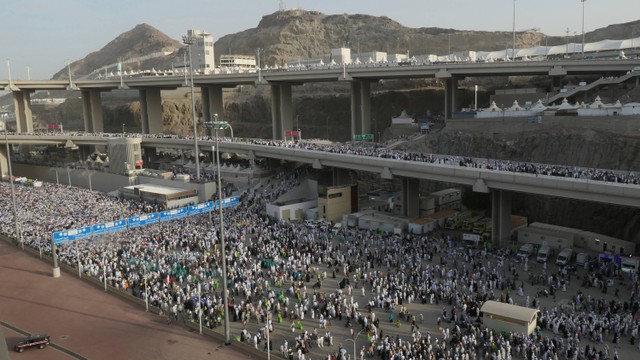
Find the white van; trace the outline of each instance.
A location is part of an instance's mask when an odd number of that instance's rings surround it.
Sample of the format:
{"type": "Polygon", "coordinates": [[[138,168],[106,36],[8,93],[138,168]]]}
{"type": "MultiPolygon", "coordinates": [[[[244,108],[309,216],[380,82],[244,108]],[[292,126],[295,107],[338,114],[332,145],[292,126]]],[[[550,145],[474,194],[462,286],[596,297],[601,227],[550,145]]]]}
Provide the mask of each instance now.
{"type": "Polygon", "coordinates": [[[623,273],[627,273],[629,274],[633,273],[637,273],[640,265],[640,259],[637,258],[625,257],[621,259],[621,270],[623,273]]]}
{"type": "Polygon", "coordinates": [[[539,248],[536,260],[540,263],[546,263],[549,258],[551,254],[551,248],[548,244],[544,244],[539,248]]]}
{"type": "Polygon", "coordinates": [[[589,260],[589,256],[585,253],[578,253],[576,257],[576,264],[580,266],[582,266],[589,260]]]}
{"type": "Polygon", "coordinates": [[[563,266],[568,264],[571,260],[573,256],[573,250],[569,248],[564,248],[558,255],[556,259],[556,264],[559,266],[563,266]]]}
{"type": "Polygon", "coordinates": [[[342,228],[342,223],[338,222],[333,225],[332,230],[333,234],[338,234],[342,228]]]}
{"type": "Polygon", "coordinates": [[[522,245],[518,251],[517,256],[522,260],[529,257],[533,254],[534,248],[533,244],[529,243],[525,243],[527,244],[522,245]]]}

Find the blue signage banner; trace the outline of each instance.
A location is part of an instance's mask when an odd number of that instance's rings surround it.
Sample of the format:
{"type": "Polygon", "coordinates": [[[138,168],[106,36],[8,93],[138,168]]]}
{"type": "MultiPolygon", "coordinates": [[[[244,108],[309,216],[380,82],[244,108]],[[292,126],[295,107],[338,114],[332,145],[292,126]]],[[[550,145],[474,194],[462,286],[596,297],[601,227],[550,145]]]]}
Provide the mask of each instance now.
{"type": "Polygon", "coordinates": [[[189,215],[194,215],[212,211],[214,208],[214,203],[210,201],[209,202],[201,203],[202,204],[192,205],[188,206],[189,215]]]}
{"type": "Polygon", "coordinates": [[[96,224],[92,225],[93,236],[101,235],[104,234],[126,230],[127,224],[126,219],[118,220],[101,224],[96,224]]]}
{"type": "Polygon", "coordinates": [[[53,235],[54,243],[57,244],[64,242],[78,240],[90,237],[92,237],[91,226],[84,227],[62,231],[56,232],[55,231],[53,235]]]}
{"type": "Polygon", "coordinates": [[[227,198],[223,199],[223,202],[222,207],[225,208],[231,207],[235,206],[239,204],[239,200],[238,197],[229,197],[231,198],[227,198]]]}
{"type": "Polygon", "coordinates": [[[159,214],[157,213],[148,213],[150,214],[146,214],[128,218],[127,223],[128,221],[128,227],[131,228],[143,226],[148,224],[157,223],[159,220],[159,214]]]}
{"type": "Polygon", "coordinates": [[[183,208],[178,208],[164,211],[160,212],[160,222],[164,222],[182,218],[186,217],[188,214],[188,208],[186,207],[181,207],[183,208]]]}
{"type": "MultiPolygon", "coordinates": [[[[227,198],[222,199],[222,209],[235,206],[239,204],[239,200],[237,196],[233,197],[227,198]]],[[[219,200],[216,200],[214,204],[214,209],[218,209],[219,200]]]]}

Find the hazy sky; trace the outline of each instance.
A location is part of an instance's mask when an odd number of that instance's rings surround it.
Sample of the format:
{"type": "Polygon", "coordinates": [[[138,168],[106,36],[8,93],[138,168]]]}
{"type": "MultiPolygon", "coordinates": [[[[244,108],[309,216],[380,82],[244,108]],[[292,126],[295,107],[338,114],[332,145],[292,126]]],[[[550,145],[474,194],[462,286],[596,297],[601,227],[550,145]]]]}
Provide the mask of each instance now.
{"type": "MultiPolygon", "coordinates": [[[[276,12],[282,2],[287,9],[296,8],[319,11],[328,14],[357,13],[388,17],[408,27],[436,27],[466,30],[512,31],[514,0],[253,0],[177,0],[1,0],[2,18],[0,22],[0,57],[3,66],[0,70],[0,78],[8,79],[7,60],[10,60],[12,79],[27,79],[27,65],[32,79],[48,79],[58,70],[66,66],[67,60],[75,61],[101,48],[120,34],[141,23],[148,23],[178,41],[189,28],[203,29],[217,37],[256,27],[262,16],[276,12]]],[[[580,35],[582,23],[582,0],[516,0],[516,31],[537,27],[546,35],[564,35],[567,29],[580,35]]],[[[585,4],[585,32],[612,24],[634,21],[640,18],[640,0],[587,0],[585,4]]],[[[635,36],[640,36],[640,28],[635,31],[635,36]]]]}

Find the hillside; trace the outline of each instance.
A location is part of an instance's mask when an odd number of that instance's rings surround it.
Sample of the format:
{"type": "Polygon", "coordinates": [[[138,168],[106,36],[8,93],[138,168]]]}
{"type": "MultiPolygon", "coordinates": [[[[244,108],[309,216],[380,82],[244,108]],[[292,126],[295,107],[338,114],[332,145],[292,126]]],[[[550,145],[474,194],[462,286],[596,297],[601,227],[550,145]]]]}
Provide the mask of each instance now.
{"type": "MultiPolygon", "coordinates": [[[[177,52],[184,47],[181,43],[169,37],[155,28],[147,24],[140,24],[132,29],[118,36],[99,50],[88,54],[85,58],[70,63],[72,75],[80,77],[87,75],[96,70],[100,70],[106,66],[117,64],[121,59],[124,63],[124,70],[128,70],[133,68],[138,69],[165,68],[167,63],[171,68],[171,62],[176,61],[182,57],[177,52]],[[169,56],[139,61],[126,62],[161,51],[174,52],[169,56]]],[[[68,79],[68,69],[65,67],[53,75],[52,79],[68,79]]],[[[115,71],[115,68],[110,68],[110,71],[115,71]]]]}
{"type": "MultiPolygon", "coordinates": [[[[358,14],[327,15],[319,12],[298,9],[277,12],[264,16],[256,27],[220,37],[214,44],[216,59],[222,54],[233,54],[254,55],[259,48],[264,51],[264,63],[274,65],[307,58],[316,59],[328,54],[331,49],[343,46],[350,47],[353,52],[384,51],[390,53],[437,54],[467,50],[493,51],[511,46],[511,42],[505,43],[505,39],[511,39],[511,32],[465,31],[432,27],[409,28],[389,18],[358,14]]],[[[141,24],[117,37],[102,48],[71,64],[72,73],[80,78],[106,66],[115,64],[122,58],[125,62],[125,70],[138,69],[169,69],[172,63],[181,61],[183,45],[148,24],[141,24]],[[126,61],[162,51],[173,51],[171,55],[140,61],[126,61]]],[[[612,25],[584,34],[587,41],[629,38],[633,28],[640,25],[639,21],[612,25]]],[[[567,39],[563,36],[548,36],[534,29],[516,33],[516,47],[530,47],[538,45],[557,45],[566,43],[567,39]]],[[[64,67],[54,75],[54,79],[68,78],[68,69],[64,67]]]]}

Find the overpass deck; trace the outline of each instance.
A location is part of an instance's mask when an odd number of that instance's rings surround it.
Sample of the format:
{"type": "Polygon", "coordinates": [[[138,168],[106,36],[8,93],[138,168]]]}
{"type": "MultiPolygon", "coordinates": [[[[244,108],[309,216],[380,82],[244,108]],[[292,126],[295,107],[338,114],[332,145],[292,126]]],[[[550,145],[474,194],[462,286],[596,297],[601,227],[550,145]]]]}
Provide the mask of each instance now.
{"type": "MultiPolygon", "coordinates": [[[[563,60],[500,62],[471,62],[427,64],[403,66],[389,64],[377,65],[328,66],[323,69],[315,69],[292,71],[281,70],[261,71],[259,80],[257,73],[243,73],[194,75],[194,85],[198,86],[215,85],[231,87],[238,85],[246,85],[276,83],[328,82],[354,79],[363,80],[429,78],[471,77],[486,76],[531,76],[535,75],[550,76],[597,74],[625,74],[640,65],[637,59],[600,59],[596,60],[563,60]]],[[[13,91],[24,90],[64,90],[70,88],[70,80],[0,80],[0,88],[13,91]]],[[[184,76],[160,76],[129,78],[123,80],[127,88],[166,88],[170,89],[185,86],[184,76]]],[[[122,84],[119,79],[91,79],[89,80],[74,80],[73,85],[79,89],[95,89],[112,90],[121,88],[122,84]]]]}
{"type": "MultiPolygon", "coordinates": [[[[524,172],[489,169],[482,166],[460,166],[457,160],[451,161],[446,160],[460,158],[446,155],[433,155],[432,161],[414,161],[391,158],[379,157],[384,155],[367,156],[289,147],[286,142],[274,141],[253,140],[251,141],[222,141],[219,145],[222,152],[247,154],[251,158],[271,158],[310,164],[315,168],[333,167],[378,173],[382,178],[391,179],[395,176],[438,181],[470,186],[476,191],[487,192],[493,189],[567,198],[636,207],[640,206],[640,175],[618,172],[619,176],[630,176],[636,183],[626,183],[524,172]]],[[[65,144],[68,139],[77,145],[107,145],[108,138],[117,136],[113,134],[93,135],[8,135],[8,142],[14,144],[65,144]]],[[[185,138],[164,138],[155,136],[142,136],[142,147],[193,149],[193,139],[185,138]]],[[[215,142],[204,138],[199,140],[199,149],[211,149],[215,142]]],[[[588,173],[613,174],[614,170],[584,169],[588,173]]],[[[476,164],[496,163],[496,160],[483,159],[472,162],[476,164]]]]}

